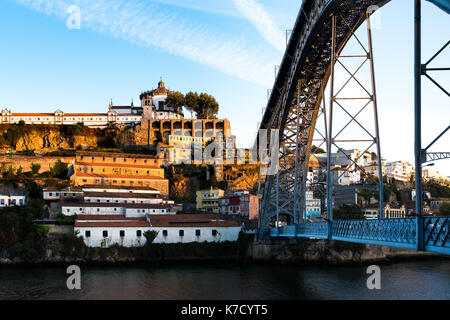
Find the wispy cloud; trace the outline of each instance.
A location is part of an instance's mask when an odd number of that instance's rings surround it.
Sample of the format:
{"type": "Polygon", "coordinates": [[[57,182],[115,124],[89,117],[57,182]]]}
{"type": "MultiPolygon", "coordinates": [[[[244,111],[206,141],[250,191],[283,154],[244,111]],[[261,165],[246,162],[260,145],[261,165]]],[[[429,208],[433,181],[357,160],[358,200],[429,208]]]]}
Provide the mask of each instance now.
{"type": "Polygon", "coordinates": [[[283,34],[280,30],[275,24],[273,20],[270,16],[266,11],[262,5],[255,0],[232,0],[238,9],[256,28],[265,39],[269,43],[276,48],[281,51],[285,51],[285,40],[283,34]]]}
{"type": "Polygon", "coordinates": [[[230,9],[234,7],[232,6],[226,6],[222,3],[229,3],[229,0],[215,0],[212,2],[209,0],[155,0],[149,0],[149,1],[165,5],[198,11],[208,13],[229,17],[242,19],[242,17],[240,14],[230,9]]]}
{"type": "Polygon", "coordinates": [[[140,46],[160,49],[170,53],[213,68],[222,72],[251,82],[269,87],[272,82],[272,67],[275,63],[270,56],[265,56],[255,48],[249,48],[244,42],[229,38],[216,32],[206,25],[197,25],[191,22],[187,22],[180,17],[165,13],[147,1],[141,0],[11,0],[35,11],[51,16],[55,16],[64,21],[68,18],[67,8],[75,4],[81,9],[81,27],[131,42],[140,46]]]}

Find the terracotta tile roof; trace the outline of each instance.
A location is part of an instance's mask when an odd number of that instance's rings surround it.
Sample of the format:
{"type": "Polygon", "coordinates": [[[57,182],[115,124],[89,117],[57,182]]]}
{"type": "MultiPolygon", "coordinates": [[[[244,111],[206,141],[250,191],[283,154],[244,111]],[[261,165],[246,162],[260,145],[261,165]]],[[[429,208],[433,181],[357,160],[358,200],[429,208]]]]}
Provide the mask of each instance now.
{"type": "Polygon", "coordinates": [[[173,205],[167,204],[163,204],[129,203],[109,203],[87,202],[65,202],[61,204],[61,207],[70,207],[81,208],[85,207],[96,208],[117,208],[138,209],[171,209],[173,205]]]}
{"type": "Polygon", "coordinates": [[[102,116],[106,117],[108,115],[105,113],[64,113],[63,116],[65,117],[69,117],[86,116],[90,116],[95,117],[102,116]]]}
{"type": "Polygon", "coordinates": [[[81,214],[77,216],[77,220],[80,221],[85,221],[89,220],[96,221],[101,220],[105,221],[110,220],[135,220],[140,221],[146,218],[127,218],[123,215],[91,215],[81,214]]]}
{"type": "Polygon", "coordinates": [[[167,179],[160,177],[151,176],[143,175],[125,175],[105,174],[101,174],[81,173],[77,172],[71,177],[77,177],[82,178],[86,177],[97,178],[104,178],[115,179],[119,180],[121,179],[152,180],[162,180],[166,181],[167,179]]]}
{"type": "MultiPolygon", "coordinates": [[[[95,185],[89,184],[91,185],[83,185],[82,188],[83,190],[90,189],[99,189],[103,191],[101,192],[106,192],[105,190],[111,189],[120,190],[130,190],[135,191],[133,190],[142,191],[155,191],[159,192],[159,190],[149,187],[128,186],[124,186],[104,185],[95,185]]],[[[125,192],[128,193],[136,193],[134,192],[125,192]]]]}
{"type": "Polygon", "coordinates": [[[75,227],[81,228],[92,227],[99,227],[122,228],[143,228],[150,227],[149,223],[146,218],[127,218],[124,216],[104,216],[100,217],[94,216],[80,216],[75,223],[75,227]]]}
{"type": "Polygon", "coordinates": [[[119,153],[100,152],[88,151],[77,151],[76,154],[78,156],[84,155],[87,156],[97,156],[112,157],[116,157],[137,158],[141,158],[148,159],[157,160],[159,159],[155,156],[151,155],[139,154],[119,153]]]}
{"type": "Polygon", "coordinates": [[[17,116],[43,116],[45,117],[54,116],[54,113],[12,113],[11,115],[12,117],[17,116]]]}
{"type": "Polygon", "coordinates": [[[103,167],[130,168],[152,169],[159,169],[163,170],[161,167],[153,164],[143,164],[141,165],[137,164],[133,164],[113,163],[101,163],[81,162],[75,162],[75,166],[92,166],[103,167]]]}
{"type": "MultiPolygon", "coordinates": [[[[11,115],[12,117],[16,116],[27,117],[35,117],[39,116],[46,117],[53,117],[56,115],[53,113],[12,113],[11,115]]],[[[94,117],[103,116],[107,116],[107,114],[105,113],[63,113],[63,117],[73,117],[90,116],[94,117]]]]}
{"type": "Polygon", "coordinates": [[[149,199],[153,199],[160,198],[162,197],[158,194],[152,193],[138,193],[118,192],[84,192],[84,197],[106,198],[128,198],[149,199]]]}
{"type": "Polygon", "coordinates": [[[148,215],[152,227],[240,227],[239,223],[235,221],[230,221],[222,220],[218,215],[200,214],[179,214],[175,215],[148,215]]]}

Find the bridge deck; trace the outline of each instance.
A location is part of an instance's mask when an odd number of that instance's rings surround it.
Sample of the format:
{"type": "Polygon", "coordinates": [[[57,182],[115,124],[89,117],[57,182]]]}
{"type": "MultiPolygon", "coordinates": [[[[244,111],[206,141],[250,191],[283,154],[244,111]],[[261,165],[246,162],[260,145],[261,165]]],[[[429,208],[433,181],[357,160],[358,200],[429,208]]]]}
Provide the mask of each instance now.
{"type": "MultiPolygon", "coordinates": [[[[308,223],[270,229],[269,236],[272,238],[296,238],[327,239],[349,242],[351,242],[396,247],[417,250],[417,234],[418,218],[406,218],[404,219],[357,220],[349,221],[340,221],[308,223]]],[[[428,217],[424,218],[424,235],[425,251],[443,254],[450,255],[450,246],[449,235],[450,223],[448,217],[428,217]]]]}

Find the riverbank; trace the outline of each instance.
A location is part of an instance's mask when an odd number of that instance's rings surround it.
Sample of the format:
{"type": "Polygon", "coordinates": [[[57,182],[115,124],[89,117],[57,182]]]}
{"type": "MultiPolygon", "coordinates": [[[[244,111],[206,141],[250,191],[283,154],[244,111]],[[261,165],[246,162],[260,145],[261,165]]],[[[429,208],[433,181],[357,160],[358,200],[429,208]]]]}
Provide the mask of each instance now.
{"type": "Polygon", "coordinates": [[[270,240],[262,243],[254,243],[249,249],[248,255],[253,262],[264,262],[274,264],[282,264],[295,265],[299,264],[318,265],[353,265],[371,263],[387,263],[397,261],[414,261],[428,259],[441,259],[450,261],[450,257],[432,253],[382,246],[325,240],[270,240]]]}
{"type": "Polygon", "coordinates": [[[434,254],[388,247],[323,240],[272,240],[261,243],[255,242],[252,236],[242,235],[237,242],[211,243],[161,244],[151,244],[145,247],[131,248],[125,248],[117,245],[109,248],[89,248],[85,246],[83,241],[73,236],[61,234],[53,234],[47,236],[36,253],[30,256],[4,252],[0,254],[0,266],[77,264],[82,265],[129,265],[144,264],[149,265],[221,263],[288,265],[352,265],[365,264],[370,262],[383,263],[398,261],[412,261],[428,259],[446,260],[450,261],[450,257],[434,254]]]}

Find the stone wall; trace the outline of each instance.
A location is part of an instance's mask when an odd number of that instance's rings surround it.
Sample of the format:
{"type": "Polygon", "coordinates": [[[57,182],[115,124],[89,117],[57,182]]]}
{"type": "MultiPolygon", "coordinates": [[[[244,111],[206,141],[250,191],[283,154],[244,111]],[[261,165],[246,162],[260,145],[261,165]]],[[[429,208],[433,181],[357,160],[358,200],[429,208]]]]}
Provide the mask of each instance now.
{"type": "Polygon", "coordinates": [[[7,169],[10,165],[17,170],[20,167],[22,167],[23,172],[29,172],[32,164],[37,164],[41,165],[39,173],[49,171],[51,167],[53,167],[56,162],[59,161],[66,163],[70,166],[74,163],[75,157],[44,156],[0,156],[0,164],[4,163],[7,169]]]}
{"type": "Polygon", "coordinates": [[[390,247],[361,244],[324,240],[272,240],[261,243],[255,243],[249,247],[248,255],[250,259],[254,261],[291,264],[302,263],[335,264],[358,263],[386,261],[402,258],[420,258],[438,256],[437,254],[420,252],[416,251],[390,247]]]}

